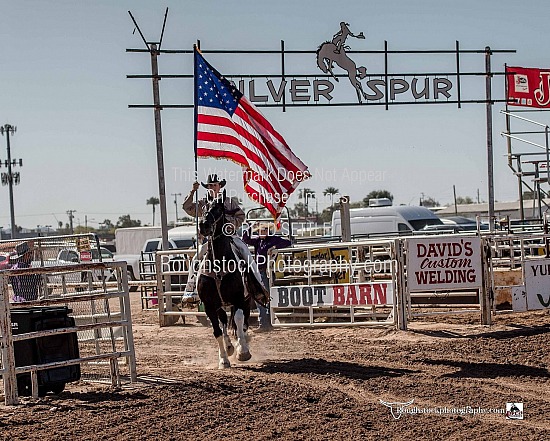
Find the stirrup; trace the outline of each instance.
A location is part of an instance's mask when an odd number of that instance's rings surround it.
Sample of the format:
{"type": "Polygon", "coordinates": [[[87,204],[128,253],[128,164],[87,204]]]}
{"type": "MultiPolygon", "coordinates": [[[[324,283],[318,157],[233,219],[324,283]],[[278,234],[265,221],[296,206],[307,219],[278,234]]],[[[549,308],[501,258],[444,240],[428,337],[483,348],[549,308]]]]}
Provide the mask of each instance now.
{"type": "Polygon", "coordinates": [[[184,292],[182,296],[182,302],[198,302],[201,300],[196,292],[188,291],[189,292],[184,292]]]}

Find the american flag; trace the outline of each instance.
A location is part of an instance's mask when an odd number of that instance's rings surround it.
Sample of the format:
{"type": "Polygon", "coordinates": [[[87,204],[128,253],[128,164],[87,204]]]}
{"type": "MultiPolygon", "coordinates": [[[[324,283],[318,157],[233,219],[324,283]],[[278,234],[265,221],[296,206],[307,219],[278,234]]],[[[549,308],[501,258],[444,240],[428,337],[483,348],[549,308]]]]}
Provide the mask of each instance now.
{"type": "Polygon", "coordinates": [[[283,138],[248,99],[232,84],[207,62],[199,52],[195,50],[195,101],[196,123],[196,156],[229,159],[243,166],[244,189],[250,198],[268,209],[275,219],[279,217],[288,199],[300,182],[310,177],[307,166],[291,151],[283,138]]]}

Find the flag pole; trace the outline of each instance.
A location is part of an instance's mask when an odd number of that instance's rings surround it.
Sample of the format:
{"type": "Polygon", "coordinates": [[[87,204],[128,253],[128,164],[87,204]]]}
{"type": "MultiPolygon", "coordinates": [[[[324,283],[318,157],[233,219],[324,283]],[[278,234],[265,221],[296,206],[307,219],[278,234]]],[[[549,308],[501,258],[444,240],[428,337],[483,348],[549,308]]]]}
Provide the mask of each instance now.
{"type": "MultiPolygon", "coordinates": [[[[197,69],[196,60],[198,49],[200,45],[200,41],[198,39],[196,44],[193,45],[193,49],[194,85],[194,167],[195,181],[193,182],[198,182],[198,168],[197,145],[197,118],[198,112],[197,105],[198,107],[197,90],[196,84],[197,80],[197,69]]],[[[198,213],[198,190],[195,193],[195,216],[196,238],[196,242],[195,246],[198,254],[199,242],[198,213]]]]}

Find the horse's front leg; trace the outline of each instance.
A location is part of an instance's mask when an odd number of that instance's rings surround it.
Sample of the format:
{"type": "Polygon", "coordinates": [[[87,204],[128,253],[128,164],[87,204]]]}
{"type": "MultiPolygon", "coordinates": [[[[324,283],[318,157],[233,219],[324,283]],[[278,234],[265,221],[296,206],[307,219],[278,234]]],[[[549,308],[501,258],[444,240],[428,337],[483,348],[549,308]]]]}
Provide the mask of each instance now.
{"type": "Polygon", "coordinates": [[[240,361],[245,361],[250,360],[251,356],[247,339],[244,326],[245,322],[245,317],[244,313],[242,309],[237,309],[234,315],[234,321],[236,326],[237,332],[237,359],[240,361]]]}
{"type": "Polygon", "coordinates": [[[339,82],[339,79],[334,75],[333,70],[333,60],[329,59],[328,64],[328,70],[330,74],[334,79],[337,82],[339,82]]]}
{"type": "Polygon", "coordinates": [[[218,365],[219,369],[223,369],[231,367],[231,364],[228,357],[228,354],[225,348],[225,344],[223,335],[221,335],[216,338],[219,346],[219,361],[218,365]]]}
{"type": "Polygon", "coordinates": [[[232,356],[235,349],[231,341],[231,339],[228,333],[228,324],[227,315],[223,309],[218,310],[218,315],[220,322],[222,325],[221,329],[222,329],[223,338],[225,343],[225,348],[228,356],[232,356]]]}
{"type": "MultiPolygon", "coordinates": [[[[229,368],[231,366],[225,346],[224,337],[222,330],[219,325],[219,321],[218,314],[216,310],[212,308],[205,308],[205,311],[211,322],[213,328],[213,332],[218,344],[219,350],[219,360],[218,365],[219,369],[229,368]]],[[[225,323],[224,328],[228,327],[225,323]]]]}

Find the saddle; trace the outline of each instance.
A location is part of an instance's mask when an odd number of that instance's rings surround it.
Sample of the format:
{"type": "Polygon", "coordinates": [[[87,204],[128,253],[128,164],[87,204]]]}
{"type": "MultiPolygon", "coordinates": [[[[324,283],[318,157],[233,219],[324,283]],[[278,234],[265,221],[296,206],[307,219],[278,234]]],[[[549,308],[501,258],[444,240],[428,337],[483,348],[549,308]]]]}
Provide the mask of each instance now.
{"type": "MultiPolygon", "coordinates": [[[[245,291],[245,298],[251,298],[266,308],[270,304],[270,296],[268,290],[264,286],[255,260],[246,247],[246,250],[240,247],[232,238],[231,243],[231,247],[237,260],[237,268],[242,268],[246,270],[242,272],[242,279],[245,291]],[[247,255],[242,255],[247,252],[247,255]]],[[[195,276],[197,281],[201,274],[214,279],[222,277],[226,274],[215,273],[211,271],[207,271],[203,268],[203,264],[206,258],[206,252],[200,259],[199,268],[195,276]]],[[[196,287],[193,285],[192,289],[185,288],[191,291],[196,287]]],[[[244,243],[241,242],[245,248],[244,243]]]]}

